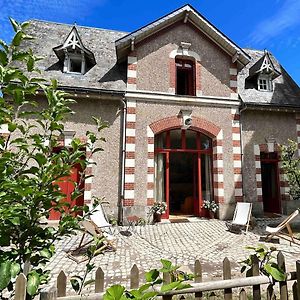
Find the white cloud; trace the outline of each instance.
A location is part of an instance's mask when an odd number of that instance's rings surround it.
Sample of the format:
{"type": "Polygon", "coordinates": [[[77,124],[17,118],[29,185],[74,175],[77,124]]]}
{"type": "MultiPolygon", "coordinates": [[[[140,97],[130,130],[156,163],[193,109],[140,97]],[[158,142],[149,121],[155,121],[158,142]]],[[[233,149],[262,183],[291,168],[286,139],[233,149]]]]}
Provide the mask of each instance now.
{"type": "Polygon", "coordinates": [[[300,0],[285,0],[282,6],[279,7],[278,12],[274,15],[258,24],[255,29],[250,35],[250,42],[256,44],[263,44],[273,38],[279,37],[285,34],[287,31],[292,29],[300,23],[300,0]]]}
{"type": "Polygon", "coordinates": [[[6,39],[11,32],[11,29],[9,24],[8,17],[10,16],[19,21],[22,21],[35,18],[36,19],[50,20],[59,22],[72,23],[76,22],[80,24],[88,14],[96,8],[104,4],[107,0],[0,0],[0,38],[6,39]]]}

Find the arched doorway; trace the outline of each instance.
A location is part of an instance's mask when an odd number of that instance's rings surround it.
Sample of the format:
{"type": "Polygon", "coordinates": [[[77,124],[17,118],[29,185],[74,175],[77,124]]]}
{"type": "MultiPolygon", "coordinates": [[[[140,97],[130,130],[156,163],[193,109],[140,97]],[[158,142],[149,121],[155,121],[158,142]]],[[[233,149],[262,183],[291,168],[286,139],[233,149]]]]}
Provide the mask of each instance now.
{"type": "Polygon", "coordinates": [[[189,215],[202,216],[206,213],[202,208],[202,204],[204,200],[213,200],[212,174],[212,158],[213,154],[212,145],[212,139],[201,132],[192,130],[172,129],[155,135],[155,197],[156,201],[166,201],[168,206],[166,216],[168,219],[169,215],[189,215]]]}

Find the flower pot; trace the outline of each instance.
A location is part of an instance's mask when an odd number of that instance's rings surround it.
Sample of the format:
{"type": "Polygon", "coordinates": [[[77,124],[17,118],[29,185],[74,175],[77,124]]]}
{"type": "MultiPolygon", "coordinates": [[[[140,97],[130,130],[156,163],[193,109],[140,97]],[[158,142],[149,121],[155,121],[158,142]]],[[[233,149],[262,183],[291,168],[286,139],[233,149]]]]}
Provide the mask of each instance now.
{"type": "Polygon", "coordinates": [[[160,222],[161,222],[161,219],[162,215],[158,213],[154,213],[153,216],[153,220],[155,223],[160,222]]]}
{"type": "Polygon", "coordinates": [[[213,211],[209,211],[209,217],[210,219],[214,219],[215,217],[215,213],[213,211]]]}

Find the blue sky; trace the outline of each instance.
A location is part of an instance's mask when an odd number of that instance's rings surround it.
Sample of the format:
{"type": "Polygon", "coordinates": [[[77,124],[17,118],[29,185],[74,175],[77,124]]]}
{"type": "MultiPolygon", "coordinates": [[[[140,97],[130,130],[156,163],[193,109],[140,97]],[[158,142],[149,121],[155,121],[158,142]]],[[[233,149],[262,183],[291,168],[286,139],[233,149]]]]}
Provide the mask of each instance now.
{"type": "Polygon", "coordinates": [[[257,49],[267,49],[275,55],[298,84],[300,84],[300,0],[197,0],[184,1],[176,0],[163,1],[155,0],[130,0],[9,0],[0,0],[0,38],[8,41],[12,35],[7,17],[11,16],[17,20],[22,21],[33,18],[72,24],[75,22],[80,25],[91,26],[126,31],[132,31],[158,18],[187,3],[192,5],[218,28],[240,46],[257,49]]]}

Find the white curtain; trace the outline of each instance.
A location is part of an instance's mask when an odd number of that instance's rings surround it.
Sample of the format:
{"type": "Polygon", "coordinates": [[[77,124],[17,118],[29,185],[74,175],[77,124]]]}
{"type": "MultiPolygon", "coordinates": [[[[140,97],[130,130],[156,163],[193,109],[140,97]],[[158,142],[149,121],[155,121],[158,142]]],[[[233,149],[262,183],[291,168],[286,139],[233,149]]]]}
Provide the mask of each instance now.
{"type": "MultiPolygon", "coordinates": [[[[162,202],[162,201],[166,201],[165,196],[165,170],[164,155],[166,154],[158,153],[157,153],[155,157],[155,201],[162,202]]],[[[162,134],[155,138],[155,148],[163,148],[163,141],[164,135],[162,134]]]]}
{"type": "Polygon", "coordinates": [[[211,167],[211,156],[206,154],[202,155],[202,160],[204,160],[204,162],[202,165],[205,169],[204,173],[205,179],[205,184],[203,184],[204,179],[203,181],[202,179],[202,188],[203,192],[202,192],[204,201],[205,200],[212,200],[211,197],[212,193],[211,192],[212,187],[211,176],[212,172],[211,167]]]}

